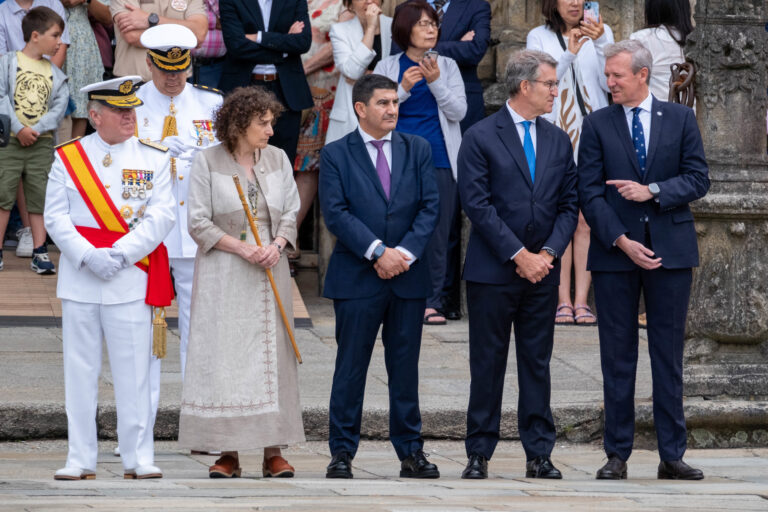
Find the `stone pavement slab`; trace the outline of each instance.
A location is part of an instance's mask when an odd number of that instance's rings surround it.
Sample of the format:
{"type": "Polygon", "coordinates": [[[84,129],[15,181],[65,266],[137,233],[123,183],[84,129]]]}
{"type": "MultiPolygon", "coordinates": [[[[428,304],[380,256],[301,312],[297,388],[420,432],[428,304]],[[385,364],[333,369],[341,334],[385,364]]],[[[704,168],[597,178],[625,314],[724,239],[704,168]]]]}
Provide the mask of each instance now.
{"type": "Polygon", "coordinates": [[[175,442],[157,442],[157,463],[165,472],[161,480],[123,481],[120,459],[110,454],[114,443],[100,442],[100,454],[95,481],[57,482],[51,477],[67,456],[65,441],[0,443],[0,511],[58,511],[105,510],[116,511],[173,510],[346,511],[433,511],[452,512],[475,511],[608,511],[695,510],[699,512],[768,511],[768,449],[689,450],[685,460],[703,469],[708,478],[700,482],[659,481],[654,477],[659,458],[652,451],[636,450],[629,462],[629,480],[617,482],[594,481],[594,472],[605,460],[596,444],[558,444],[552,458],[564,474],[563,481],[524,479],[524,455],[519,442],[501,442],[490,464],[490,479],[481,481],[460,480],[459,476],[466,459],[461,441],[428,441],[425,447],[441,470],[440,480],[411,480],[398,478],[399,466],[389,442],[363,441],[354,463],[355,480],[326,480],[323,475],[329,460],[326,442],[307,442],[286,449],[284,455],[297,469],[296,479],[262,479],[259,474],[261,454],[241,454],[243,479],[208,479],[206,470],[215,457],[192,456],[177,449],[175,442]]]}

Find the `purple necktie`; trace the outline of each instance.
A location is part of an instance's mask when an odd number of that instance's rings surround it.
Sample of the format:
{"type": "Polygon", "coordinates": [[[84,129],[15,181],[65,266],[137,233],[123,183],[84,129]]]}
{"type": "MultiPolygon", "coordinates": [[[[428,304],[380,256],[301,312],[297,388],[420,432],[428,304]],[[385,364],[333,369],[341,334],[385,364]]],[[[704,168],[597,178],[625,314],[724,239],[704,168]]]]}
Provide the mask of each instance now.
{"type": "Polygon", "coordinates": [[[373,140],[369,142],[377,149],[376,168],[377,174],[380,180],[386,196],[389,200],[390,192],[390,187],[391,177],[390,168],[383,150],[383,146],[386,140],[373,140]]]}

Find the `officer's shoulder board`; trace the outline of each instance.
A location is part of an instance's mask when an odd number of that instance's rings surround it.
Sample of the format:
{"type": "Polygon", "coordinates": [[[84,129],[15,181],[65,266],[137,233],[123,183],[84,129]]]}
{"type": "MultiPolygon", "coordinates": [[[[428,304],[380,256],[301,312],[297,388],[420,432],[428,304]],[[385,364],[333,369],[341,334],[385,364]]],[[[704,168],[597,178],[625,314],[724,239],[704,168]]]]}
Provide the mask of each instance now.
{"type": "Polygon", "coordinates": [[[72,139],[57,145],[56,145],[54,149],[58,149],[65,146],[70,144],[82,138],[83,137],[79,136],[77,137],[72,139]]]}
{"type": "Polygon", "coordinates": [[[198,84],[192,84],[194,88],[195,88],[218,94],[223,96],[225,94],[221,90],[204,85],[198,84]]]}
{"type": "Polygon", "coordinates": [[[169,149],[168,147],[154,141],[146,139],[139,139],[139,142],[144,145],[158,150],[163,152],[167,152],[169,149]]]}

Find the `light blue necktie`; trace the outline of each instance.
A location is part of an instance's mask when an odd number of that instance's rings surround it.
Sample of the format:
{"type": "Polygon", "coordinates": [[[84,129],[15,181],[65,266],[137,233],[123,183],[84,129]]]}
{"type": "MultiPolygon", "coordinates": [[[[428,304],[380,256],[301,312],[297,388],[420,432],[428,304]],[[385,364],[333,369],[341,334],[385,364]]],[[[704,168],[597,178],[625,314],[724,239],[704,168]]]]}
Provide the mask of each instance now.
{"type": "Polygon", "coordinates": [[[632,131],[633,144],[636,152],[636,155],[641,175],[644,176],[646,169],[646,152],[644,131],[639,116],[641,109],[640,107],[633,108],[632,131]]]}
{"type": "Polygon", "coordinates": [[[535,182],[535,164],[536,158],[535,151],[530,132],[530,126],[533,122],[525,120],[527,121],[522,121],[525,131],[523,147],[528,164],[532,182],[535,182]]]}

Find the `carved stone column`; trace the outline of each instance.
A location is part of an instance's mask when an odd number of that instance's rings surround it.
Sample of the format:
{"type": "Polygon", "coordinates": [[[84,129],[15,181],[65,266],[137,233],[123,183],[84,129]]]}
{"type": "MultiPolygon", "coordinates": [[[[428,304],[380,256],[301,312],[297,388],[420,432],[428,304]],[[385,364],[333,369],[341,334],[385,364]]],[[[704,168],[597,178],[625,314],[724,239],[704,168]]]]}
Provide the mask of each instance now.
{"type": "Polygon", "coordinates": [[[687,329],[685,381],[685,394],[689,396],[763,398],[768,397],[768,159],[766,155],[766,130],[768,38],[765,21],[768,16],[765,0],[698,0],[695,13],[696,29],[690,38],[686,54],[697,65],[697,114],[710,167],[711,189],[706,197],[694,204],[701,255],[701,265],[695,272],[687,329]]]}

